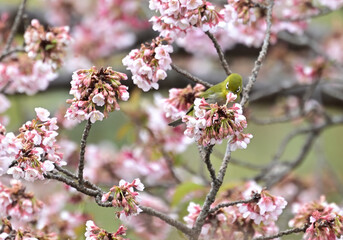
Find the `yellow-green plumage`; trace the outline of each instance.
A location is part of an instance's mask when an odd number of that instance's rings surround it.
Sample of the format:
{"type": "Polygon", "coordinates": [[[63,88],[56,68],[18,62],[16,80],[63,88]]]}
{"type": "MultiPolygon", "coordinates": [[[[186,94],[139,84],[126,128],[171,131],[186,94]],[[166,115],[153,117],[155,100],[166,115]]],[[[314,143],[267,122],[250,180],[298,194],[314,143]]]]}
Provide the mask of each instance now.
{"type": "MultiPolygon", "coordinates": [[[[226,95],[230,92],[231,92],[239,96],[242,91],[242,78],[239,74],[233,73],[232,73],[223,81],[211,87],[199,96],[206,99],[205,100],[209,103],[213,103],[211,104],[217,103],[218,105],[222,105],[226,103],[226,95]]],[[[181,118],[177,120],[172,122],[167,125],[174,126],[174,127],[180,125],[182,122],[181,118]]],[[[189,110],[188,110],[186,114],[191,114],[193,110],[193,104],[189,110]]]]}

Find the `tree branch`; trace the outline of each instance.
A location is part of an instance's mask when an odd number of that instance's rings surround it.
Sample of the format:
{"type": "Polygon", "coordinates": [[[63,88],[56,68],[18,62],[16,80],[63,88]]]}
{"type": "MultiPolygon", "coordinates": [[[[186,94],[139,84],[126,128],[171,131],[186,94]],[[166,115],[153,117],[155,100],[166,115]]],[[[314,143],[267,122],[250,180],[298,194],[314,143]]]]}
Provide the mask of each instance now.
{"type": "Polygon", "coordinates": [[[206,148],[205,149],[202,145],[198,144],[197,146],[201,157],[204,163],[205,163],[210,174],[211,180],[212,182],[216,180],[216,176],[215,169],[214,169],[212,164],[210,160],[210,156],[212,152],[214,145],[211,145],[206,148]]]}
{"type": "Polygon", "coordinates": [[[21,47],[17,47],[19,48],[14,48],[8,51],[3,53],[3,54],[0,55],[0,62],[8,56],[9,56],[14,53],[21,52],[25,52],[25,49],[21,47]]]}
{"type": "Polygon", "coordinates": [[[254,67],[252,71],[252,75],[249,77],[249,81],[247,85],[245,87],[243,91],[243,95],[242,99],[240,103],[243,107],[249,100],[249,94],[251,89],[256,81],[257,77],[257,76],[262,65],[262,63],[266,56],[269,45],[270,35],[271,35],[272,17],[272,12],[274,4],[274,0],[269,0],[269,3],[267,9],[267,15],[266,19],[267,23],[267,27],[265,36],[261,50],[257,59],[255,62],[254,67]]]}
{"type": "Polygon", "coordinates": [[[88,135],[91,128],[92,123],[91,123],[90,119],[88,119],[81,139],[80,150],[80,158],[78,168],[78,180],[80,185],[83,185],[84,183],[83,173],[85,161],[84,159],[85,157],[85,153],[88,135]]]}
{"type": "Polygon", "coordinates": [[[72,180],[61,175],[56,174],[49,172],[48,172],[44,174],[44,177],[48,179],[54,179],[58,181],[62,182],[76,189],[76,190],[89,196],[96,197],[99,193],[99,191],[97,190],[89,189],[82,185],[72,180]]]}
{"type": "Polygon", "coordinates": [[[4,57],[5,56],[9,54],[10,48],[13,41],[15,35],[17,31],[21,20],[24,13],[25,7],[27,0],[22,0],[21,4],[19,6],[14,22],[10,31],[10,33],[8,39],[7,39],[5,47],[0,58],[2,60],[4,57]]]}
{"type": "Polygon", "coordinates": [[[245,200],[241,200],[230,202],[218,204],[216,207],[212,208],[209,210],[209,214],[213,213],[217,211],[222,208],[232,206],[239,204],[255,202],[257,202],[259,201],[261,197],[260,194],[255,193],[252,198],[245,200]]]}
{"type": "Polygon", "coordinates": [[[228,64],[225,58],[224,53],[222,49],[214,35],[208,31],[207,30],[206,34],[212,41],[216,50],[222,65],[228,77],[232,72],[230,69],[228,64]]]}
{"type": "Polygon", "coordinates": [[[197,77],[192,75],[192,74],[183,69],[172,63],[171,65],[172,69],[181,74],[192,81],[196,83],[199,83],[207,87],[208,88],[212,87],[213,85],[209,83],[204,81],[197,77]]]}
{"type": "Polygon", "coordinates": [[[193,231],[189,228],[184,224],[172,218],[165,214],[155,210],[149,207],[142,206],[138,206],[143,210],[143,213],[145,213],[149,215],[157,217],[170,225],[174,227],[182,232],[187,235],[191,235],[192,232],[193,231]]]}
{"type": "Polygon", "coordinates": [[[253,238],[253,240],[266,240],[278,238],[283,236],[292,234],[294,233],[305,232],[308,227],[307,225],[302,226],[304,227],[299,228],[287,229],[289,230],[282,231],[277,234],[271,236],[259,237],[253,238]]]}
{"type": "Polygon", "coordinates": [[[190,240],[197,240],[200,234],[202,226],[203,226],[207,217],[208,216],[211,204],[215,201],[215,198],[223,182],[228,165],[231,157],[230,142],[228,140],[226,150],[220,169],[219,168],[218,174],[215,180],[211,184],[211,188],[209,192],[206,197],[205,201],[203,205],[200,213],[196,220],[196,221],[192,229],[193,232],[191,236],[190,235],[190,240]]]}

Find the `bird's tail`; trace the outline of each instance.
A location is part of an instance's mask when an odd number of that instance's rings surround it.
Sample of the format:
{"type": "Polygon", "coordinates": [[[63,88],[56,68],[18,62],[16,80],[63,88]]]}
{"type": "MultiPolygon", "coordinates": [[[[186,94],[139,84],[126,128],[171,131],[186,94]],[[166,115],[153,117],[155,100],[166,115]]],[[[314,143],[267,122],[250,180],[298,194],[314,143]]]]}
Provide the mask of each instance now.
{"type": "Polygon", "coordinates": [[[171,126],[175,127],[183,123],[182,120],[182,118],[180,118],[174,121],[169,123],[168,125],[171,126]]]}

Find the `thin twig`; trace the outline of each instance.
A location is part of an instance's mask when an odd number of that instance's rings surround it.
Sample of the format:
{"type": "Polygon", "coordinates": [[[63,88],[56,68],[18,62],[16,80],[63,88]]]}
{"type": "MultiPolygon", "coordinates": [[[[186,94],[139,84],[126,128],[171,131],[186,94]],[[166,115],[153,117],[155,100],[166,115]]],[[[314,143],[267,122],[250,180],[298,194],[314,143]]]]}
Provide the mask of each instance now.
{"type": "Polygon", "coordinates": [[[84,183],[83,173],[85,161],[85,152],[86,148],[87,140],[92,123],[91,123],[90,119],[88,119],[81,139],[80,150],[80,156],[78,168],[78,180],[80,185],[83,185],[84,183]]]}
{"type": "Polygon", "coordinates": [[[183,69],[172,63],[171,65],[172,69],[181,74],[192,81],[196,83],[199,83],[209,88],[213,86],[213,85],[209,83],[204,81],[197,77],[192,75],[192,74],[183,69]]]}
{"type": "Polygon", "coordinates": [[[170,173],[176,182],[177,184],[181,183],[181,181],[177,175],[176,174],[174,168],[173,160],[163,148],[161,146],[160,150],[166,162],[170,173]]]}
{"type": "Polygon", "coordinates": [[[257,202],[259,201],[261,197],[260,194],[256,194],[258,193],[254,194],[252,198],[245,200],[241,200],[230,202],[218,204],[216,207],[212,208],[209,210],[209,214],[213,213],[217,211],[222,208],[232,206],[239,204],[249,203],[253,202],[257,202]]]}
{"type": "Polygon", "coordinates": [[[48,172],[44,174],[44,177],[48,179],[54,179],[58,181],[62,182],[74,188],[78,191],[83,193],[89,196],[96,197],[99,193],[99,191],[97,190],[90,189],[72,180],[61,175],[56,174],[48,172]]]}
{"type": "Polygon", "coordinates": [[[210,156],[212,152],[214,145],[210,145],[209,147],[205,148],[202,145],[198,144],[197,146],[201,157],[203,161],[206,165],[208,170],[209,171],[212,182],[216,180],[216,176],[215,169],[214,169],[210,159],[210,156]]]}
{"type": "Polygon", "coordinates": [[[1,61],[7,57],[8,56],[12,55],[14,53],[21,52],[25,52],[25,49],[21,47],[17,47],[19,48],[14,48],[8,51],[3,53],[3,54],[0,55],[0,61],[1,61]]]}
{"type": "Polygon", "coordinates": [[[190,240],[197,240],[199,237],[201,230],[201,229],[204,224],[209,212],[211,204],[215,201],[216,196],[223,182],[225,176],[226,170],[230,161],[231,155],[230,145],[230,141],[228,141],[227,144],[225,155],[222,162],[221,166],[218,172],[218,174],[215,180],[211,184],[211,188],[209,192],[206,197],[205,201],[200,212],[192,229],[193,232],[191,236],[190,235],[190,240]]]}
{"type": "Polygon", "coordinates": [[[152,216],[155,216],[172,226],[179,230],[185,234],[187,235],[191,235],[192,231],[190,228],[189,228],[184,224],[178,221],[161,212],[155,210],[149,207],[143,206],[138,206],[144,211],[142,212],[152,216]]]}
{"type": "Polygon", "coordinates": [[[232,72],[230,69],[228,64],[225,58],[224,53],[222,49],[214,35],[208,31],[207,30],[206,34],[212,41],[216,50],[222,65],[228,77],[232,72]]]}
{"type": "Polygon", "coordinates": [[[278,238],[283,236],[292,234],[294,233],[305,232],[308,227],[307,225],[302,226],[304,227],[299,228],[287,229],[289,230],[282,231],[277,234],[270,236],[258,237],[252,239],[254,240],[266,240],[278,238]]]}
{"type": "Polygon", "coordinates": [[[7,55],[10,50],[11,45],[13,41],[15,35],[17,31],[21,20],[24,13],[25,7],[27,0],[23,0],[18,8],[18,9],[14,22],[10,31],[9,37],[8,38],[6,42],[6,44],[1,56],[6,55],[7,55]]]}
{"type": "MultiPolygon", "coordinates": [[[[184,234],[189,235],[191,234],[191,229],[186,226],[186,225],[179,221],[174,219],[166,214],[158,211],[150,207],[139,205],[139,208],[144,211],[141,213],[147,214],[151,216],[154,216],[158,218],[172,226],[184,233],[184,234]]],[[[101,194],[98,194],[95,198],[96,203],[100,206],[103,207],[113,207],[113,205],[111,202],[111,201],[102,202],[101,199],[101,194]]]]}
{"type": "Polygon", "coordinates": [[[267,23],[267,27],[263,44],[258,57],[256,61],[255,62],[254,67],[252,71],[252,75],[249,78],[248,84],[245,86],[242,99],[240,103],[243,107],[249,100],[249,94],[251,89],[256,81],[257,77],[263,61],[266,56],[269,44],[270,37],[271,33],[272,19],[272,13],[274,2],[274,0],[269,0],[269,3],[267,9],[267,15],[266,19],[267,23]]]}
{"type": "MultiPolygon", "coordinates": [[[[55,169],[60,172],[73,179],[77,180],[78,178],[77,176],[68,170],[62,167],[57,165],[56,163],[55,165],[55,169]]],[[[90,182],[86,180],[84,180],[85,185],[89,187],[94,189],[95,190],[101,191],[101,188],[90,182]]]]}

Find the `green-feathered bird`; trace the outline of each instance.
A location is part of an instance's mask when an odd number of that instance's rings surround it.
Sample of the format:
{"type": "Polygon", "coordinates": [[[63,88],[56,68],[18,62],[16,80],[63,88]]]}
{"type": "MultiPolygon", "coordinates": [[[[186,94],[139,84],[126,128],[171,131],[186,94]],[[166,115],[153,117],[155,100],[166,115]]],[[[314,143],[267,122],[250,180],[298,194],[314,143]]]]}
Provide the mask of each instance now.
{"type": "MultiPolygon", "coordinates": [[[[205,99],[207,102],[212,104],[217,103],[218,105],[222,105],[226,103],[226,95],[230,92],[231,92],[239,96],[239,95],[242,91],[242,78],[239,74],[235,73],[232,73],[223,81],[211,87],[201,94],[200,97],[205,99]]],[[[179,125],[183,123],[181,118],[180,118],[168,124],[169,126],[173,126],[174,127],[179,125]]],[[[192,112],[194,105],[192,105],[186,114],[192,114],[192,112]]]]}

